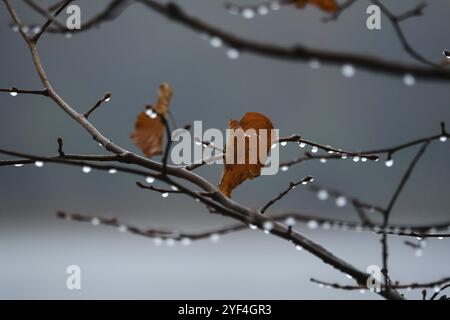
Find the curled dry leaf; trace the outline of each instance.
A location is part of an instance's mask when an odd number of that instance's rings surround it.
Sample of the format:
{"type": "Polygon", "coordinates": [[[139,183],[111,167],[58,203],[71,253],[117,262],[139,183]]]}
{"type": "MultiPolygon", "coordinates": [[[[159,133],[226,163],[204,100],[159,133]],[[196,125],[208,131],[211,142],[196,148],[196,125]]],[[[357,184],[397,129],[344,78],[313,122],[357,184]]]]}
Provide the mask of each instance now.
{"type": "Polygon", "coordinates": [[[276,137],[272,133],[273,126],[271,120],[262,114],[255,112],[249,112],[244,115],[240,121],[234,120],[229,120],[229,128],[234,130],[241,129],[243,133],[252,128],[256,136],[256,143],[250,143],[252,136],[245,134],[245,142],[244,146],[245,150],[245,159],[240,159],[245,163],[238,163],[239,154],[238,150],[239,144],[237,141],[240,135],[230,135],[225,146],[225,154],[224,158],[225,162],[223,175],[219,187],[226,196],[231,197],[232,190],[248,179],[253,179],[261,174],[261,169],[266,161],[269,152],[276,137]],[[230,153],[230,145],[234,146],[234,151],[230,153]],[[265,143],[260,143],[260,139],[267,139],[265,143]],[[256,154],[255,161],[249,161],[256,154]],[[266,134],[259,130],[266,129],[266,134]],[[260,151],[260,146],[265,149],[260,151]],[[234,143],[230,140],[234,138],[234,143]]]}
{"type": "Polygon", "coordinates": [[[146,156],[150,158],[153,156],[162,154],[162,149],[164,130],[164,124],[161,118],[161,114],[156,116],[158,117],[152,118],[145,112],[141,112],[138,116],[135,123],[135,127],[133,132],[131,136],[132,141],[137,145],[146,156]]]}
{"type": "Polygon", "coordinates": [[[306,6],[308,4],[313,5],[319,8],[324,11],[329,12],[335,12],[339,9],[339,5],[337,4],[335,0],[295,0],[295,3],[297,7],[302,8],[306,6]]]}
{"type": "Polygon", "coordinates": [[[158,93],[158,99],[154,108],[147,106],[147,111],[139,113],[139,114],[136,120],[134,130],[131,136],[132,141],[137,145],[146,156],[150,158],[153,156],[162,154],[162,150],[164,131],[164,122],[162,118],[168,112],[170,100],[173,93],[169,84],[164,83],[160,85],[158,93]]]}
{"type": "Polygon", "coordinates": [[[173,93],[172,89],[168,83],[162,83],[159,88],[158,94],[158,98],[157,102],[155,106],[155,111],[159,114],[164,114],[168,112],[170,100],[173,94],[173,93]]]}

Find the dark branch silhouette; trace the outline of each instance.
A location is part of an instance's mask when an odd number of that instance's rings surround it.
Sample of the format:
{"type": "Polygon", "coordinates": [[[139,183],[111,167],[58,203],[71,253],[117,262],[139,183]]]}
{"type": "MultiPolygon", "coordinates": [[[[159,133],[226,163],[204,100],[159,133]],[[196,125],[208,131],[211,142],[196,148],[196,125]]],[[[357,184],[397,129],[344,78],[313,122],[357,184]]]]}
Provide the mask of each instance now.
{"type": "MultiPolygon", "coordinates": [[[[242,38],[203,21],[186,13],[179,5],[171,2],[164,4],[154,0],[112,0],[105,9],[84,23],[80,29],[68,30],[62,30],[58,28],[48,28],[47,32],[68,34],[88,31],[104,22],[113,20],[119,15],[132,3],[139,3],[170,20],[202,34],[208,34],[210,38],[218,39],[222,43],[236,50],[284,60],[306,62],[313,60],[319,61],[324,64],[343,66],[347,64],[375,73],[381,73],[402,78],[407,74],[424,80],[445,81],[450,81],[450,72],[442,68],[430,67],[425,67],[385,60],[376,55],[372,56],[366,55],[312,48],[302,44],[297,44],[291,47],[286,47],[258,42],[242,38]]],[[[395,21],[402,21],[415,15],[405,14],[395,21]]],[[[423,62],[427,62],[425,58],[420,59],[420,55],[414,54],[415,58],[423,62]]],[[[408,46],[409,53],[415,52],[412,47],[408,46]]],[[[396,22],[395,26],[399,28],[396,22]]]]}

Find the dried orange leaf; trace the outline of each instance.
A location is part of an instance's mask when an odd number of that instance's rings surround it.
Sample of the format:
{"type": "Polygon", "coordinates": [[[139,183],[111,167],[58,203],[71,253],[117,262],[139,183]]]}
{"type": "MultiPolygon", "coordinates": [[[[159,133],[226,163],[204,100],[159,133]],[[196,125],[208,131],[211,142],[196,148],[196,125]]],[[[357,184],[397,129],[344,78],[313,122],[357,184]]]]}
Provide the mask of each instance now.
{"type": "Polygon", "coordinates": [[[164,120],[162,117],[168,112],[170,100],[173,94],[172,89],[168,83],[162,83],[159,88],[158,93],[158,99],[155,107],[148,106],[146,111],[139,114],[136,120],[134,130],[131,136],[132,141],[138,146],[145,155],[149,158],[153,156],[162,154],[162,148],[164,132],[164,120]]]}
{"type": "Polygon", "coordinates": [[[159,155],[162,154],[162,149],[164,130],[164,124],[161,118],[161,115],[157,115],[155,118],[151,118],[146,112],[141,112],[138,116],[135,123],[135,127],[133,132],[131,136],[132,141],[137,145],[146,156],[150,158],[155,155],[159,155]]]}
{"type": "Polygon", "coordinates": [[[339,5],[337,4],[335,0],[295,0],[295,3],[297,7],[302,8],[308,4],[313,5],[323,10],[324,11],[331,12],[335,12],[339,9],[339,5]]]}
{"type": "Polygon", "coordinates": [[[245,163],[241,164],[237,162],[237,157],[239,144],[234,140],[234,159],[228,163],[226,155],[230,150],[227,151],[227,145],[230,146],[232,142],[231,139],[238,139],[234,136],[229,136],[225,148],[225,161],[224,170],[219,187],[221,191],[227,196],[230,197],[233,190],[235,188],[247,179],[253,179],[261,174],[261,168],[263,167],[275,138],[272,133],[273,126],[271,120],[262,114],[255,112],[249,112],[244,115],[240,121],[234,120],[230,120],[229,125],[229,129],[242,129],[244,132],[250,129],[255,130],[258,150],[254,150],[250,141],[250,137],[246,135],[244,147],[245,149],[245,163]],[[260,152],[264,155],[260,158],[259,154],[260,140],[265,137],[267,139],[264,152],[260,152]],[[249,161],[251,153],[255,151],[258,156],[256,163],[252,163],[249,161]],[[268,133],[264,136],[259,129],[266,129],[268,133]]]}
{"type": "Polygon", "coordinates": [[[170,100],[173,94],[173,93],[172,89],[168,83],[162,83],[159,88],[158,94],[158,98],[157,102],[155,106],[155,111],[159,114],[164,114],[168,111],[169,107],[170,100]]]}

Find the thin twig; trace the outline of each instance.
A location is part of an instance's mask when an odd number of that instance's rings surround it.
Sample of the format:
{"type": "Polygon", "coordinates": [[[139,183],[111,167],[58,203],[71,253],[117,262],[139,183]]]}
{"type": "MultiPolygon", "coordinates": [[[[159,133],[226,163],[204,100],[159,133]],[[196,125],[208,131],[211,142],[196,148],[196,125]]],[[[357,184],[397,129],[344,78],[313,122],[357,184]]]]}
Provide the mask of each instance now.
{"type": "Polygon", "coordinates": [[[60,137],[57,138],[58,147],[58,151],[59,157],[64,158],[65,156],[65,154],[63,150],[63,139],[60,137]]]}
{"type": "Polygon", "coordinates": [[[296,182],[290,182],[288,188],[283,191],[277,196],[265,204],[260,210],[261,213],[265,213],[267,209],[285,196],[292,190],[297,186],[301,184],[306,184],[309,182],[313,181],[313,178],[310,176],[308,176],[296,182]]]}
{"type": "Polygon", "coordinates": [[[385,278],[385,285],[387,288],[389,284],[388,267],[388,241],[387,237],[386,228],[388,224],[391,212],[398,198],[404,187],[408,181],[412,173],[418,162],[425,152],[427,148],[431,141],[428,141],[423,143],[422,147],[421,147],[416,155],[412,160],[408,168],[405,172],[390,201],[384,213],[383,224],[383,230],[381,242],[382,242],[382,251],[383,271],[385,278]]]}
{"type": "MultiPolygon", "coordinates": [[[[399,289],[413,289],[432,288],[446,283],[450,281],[450,276],[442,279],[435,281],[424,283],[419,283],[415,282],[407,284],[393,283],[390,288],[399,289]]],[[[356,285],[358,286],[350,285],[343,285],[338,283],[334,283],[322,281],[311,277],[310,281],[317,284],[332,288],[346,290],[362,290],[369,289],[364,285],[356,285]]],[[[384,289],[383,285],[381,289],[384,289]]]]}
{"type": "MultiPolygon", "coordinates": [[[[407,149],[426,142],[431,142],[443,139],[450,139],[450,134],[446,131],[444,122],[441,122],[441,133],[417,139],[412,140],[392,147],[376,149],[372,149],[364,151],[359,152],[358,160],[362,160],[363,156],[360,155],[387,155],[388,158],[391,158],[395,153],[405,149],[407,149]]],[[[280,167],[290,167],[297,164],[301,163],[305,161],[314,160],[319,160],[323,159],[328,160],[332,160],[347,159],[348,157],[346,153],[338,154],[337,153],[321,155],[313,154],[309,152],[305,152],[304,156],[295,158],[291,160],[280,163],[280,167]]]]}
{"type": "Polygon", "coordinates": [[[38,12],[45,16],[48,19],[43,25],[38,33],[36,33],[32,39],[33,42],[37,43],[41,36],[45,33],[48,28],[52,23],[56,25],[60,30],[65,30],[65,25],[61,23],[55,18],[74,0],[67,0],[62,3],[56,11],[52,14],[46,9],[42,7],[33,0],[27,0],[25,2],[38,12]]]}
{"type": "Polygon", "coordinates": [[[87,119],[90,115],[93,112],[99,107],[100,107],[102,103],[106,101],[106,102],[110,100],[111,96],[111,93],[108,92],[101,98],[97,101],[95,105],[84,114],[83,117],[87,119]]]}
{"type": "Polygon", "coordinates": [[[440,65],[432,62],[427,59],[420,54],[411,46],[406,37],[400,25],[401,22],[412,17],[415,17],[423,14],[423,11],[426,6],[426,3],[421,3],[411,10],[408,11],[401,15],[396,16],[382,3],[378,0],[372,0],[372,3],[380,7],[381,10],[386,16],[390,21],[393,26],[396,33],[405,51],[412,57],[418,61],[434,68],[442,69],[440,65]]]}
{"type": "Polygon", "coordinates": [[[169,193],[184,193],[176,188],[171,189],[167,189],[151,186],[144,185],[144,184],[140,182],[136,182],[136,185],[139,187],[143,189],[146,189],[158,192],[162,194],[169,193]]]}
{"type": "Polygon", "coordinates": [[[9,89],[0,88],[0,92],[6,92],[14,95],[17,94],[30,94],[39,95],[48,96],[48,91],[47,89],[37,90],[33,90],[19,89],[15,87],[13,87],[9,89]]]}
{"type": "MultiPolygon", "coordinates": [[[[288,227],[287,233],[289,234],[293,232],[292,226],[296,223],[299,224],[306,224],[309,226],[313,226],[313,221],[320,227],[326,230],[336,228],[333,226],[339,226],[341,231],[342,230],[357,232],[364,230],[375,232],[381,225],[376,225],[371,228],[356,223],[335,219],[317,217],[313,215],[309,215],[300,213],[284,213],[270,216],[271,220],[286,224],[288,227]]],[[[185,236],[191,238],[191,240],[201,240],[213,234],[217,234],[226,235],[241,231],[249,230],[253,228],[263,228],[263,226],[255,225],[249,226],[249,224],[241,223],[215,228],[197,233],[186,234],[185,236]]],[[[99,220],[101,225],[105,218],[94,216],[79,214],[76,215],[82,218],[78,221],[88,222],[94,219],[99,220]]],[[[421,226],[406,226],[404,225],[400,227],[403,229],[409,228],[428,229],[435,226],[429,226],[425,225],[421,226]]],[[[160,189],[158,190],[152,190],[163,193],[163,192],[174,193],[173,190],[160,189]]],[[[389,226],[389,228],[401,228],[398,226],[389,226]]],[[[133,225],[133,229],[139,229],[139,228],[133,225]]],[[[129,225],[129,224],[121,222],[121,224],[129,225]]],[[[143,187],[147,190],[147,185],[143,187]]],[[[445,228],[442,224],[441,228],[445,228]]]]}
{"type": "MultiPolygon", "coordinates": [[[[402,77],[407,74],[412,74],[416,77],[426,80],[450,81],[450,72],[443,69],[431,68],[426,68],[413,65],[390,61],[381,59],[377,56],[373,56],[326,50],[311,48],[300,44],[290,47],[286,47],[258,42],[242,38],[226,31],[222,30],[195,17],[186,14],[182,8],[176,4],[170,2],[166,4],[151,0],[135,0],[135,2],[139,2],[159,14],[192,30],[222,39],[222,42],[233,48],[264,56],[291,61],[309,62],[312,59],[317,59],[324,64],[335,65],[341,66],[345,64],[351,64],[365,70],[376,73],[381,73],[393,76],[402,77]]],[[[106,21],[116,18],[126,7],[131,2],[119,0],[114,0],[103,11],[82,25],[81,29],[70,30],[73,33],[86,31],[106,21]]],[[[60,29],[50,29],[49,27],[48,32],[61,33],[60,29]]]]}

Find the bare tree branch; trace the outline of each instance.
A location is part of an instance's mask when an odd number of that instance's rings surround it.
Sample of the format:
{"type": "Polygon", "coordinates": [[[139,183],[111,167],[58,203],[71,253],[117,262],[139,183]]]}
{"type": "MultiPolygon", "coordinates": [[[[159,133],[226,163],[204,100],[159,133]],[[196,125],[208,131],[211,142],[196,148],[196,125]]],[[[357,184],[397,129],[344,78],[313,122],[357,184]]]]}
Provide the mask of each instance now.
{"type": "MultiPolygon", "coordinates": [[[[134,2],[139,2],[159,14],[192,30],[218,38],[229,47],[259,55],[285,60],[293,61],[308,62],[315,59],[324,64],[335,65],[341,66],[345,64],[350,64],[370,72],[386,74],[392,76],[403,77],[409,74],[424,80],[445,81],[450,81],[450,72],[441,68],[426,68],[418,66],[385,60],[381,59],[377,56],[362,55],[345,52],[341,52],[310,48],[300,44],[290,47],[286,47],[258,42],[244,39],[185,13],[183,9],[176,4],[170,2],[165,4],[152,0],[134,0],[134,2]]],[[[113,20],[132,2],[125,0],[114,0],[100,13],[88,21],[83,24],[81,29],[70,30],[73,33],[86,31],[100,24],[105,21],[113,20]]],[[[54,29],[49,28],[48,32],[61,33],[60,29],[54,29]]]]}
{"type": "MultiPolygon", "coordinates": [[[[376,233],[380,233],[381,224],[375,224],[372,228],[359,223],[336,219],[318,217],[314,215],[309,215],[301,213],[292,213],[288,212],[270,216],[270,220],[279,222],[291,227],[295,224],[305,224],[310,228],[321,228],[325,230],[335,229],[343,231],[356,232],[367,231],[376,233]]],[[[193,233],[179,232],[179,236],[172,239],[179,241],[183,238],[188,238],[193,241],[207,238],[214,234],[225,235],[231,234],[236,232],[259,228],[264,230],[264,226],[260,227],[256,225],[241,223],[215,228],[197,233],[193,233]]],[[[116,219],[107,218],[76,213],[72,214],[61,211],[57,214],[60,216],[64,213],[63,217],[68,220],[74,220],[82,222],[90,222],[94,220],[99,222],[94,225],[114,226],[125,225],[130,226],[130,229],[137,230],[147,230],[148,228],[143,229],[120,221],[116,219]],[[112,220],[116,222],[113,225],[108,222],[112,220]]],[[[450,224],[450,222],[437,225],[422,225],[418,226],[406,225],[389,225],[387,229],[410,230],[415,230],[446,229],[450,224]]],[[[177,193],[172,190],[155,188],[154,191],[161,192],[168,192],[177,193]]],[[[139,235],[143,235],[154,239],[155,235],[149,235],[139,231],[139,235]]],[[[409,234],[396,233],[392,232],[392,234],[410,236],[409,234]]],[[[149,228],[155,231],[160,229],[149,228]]],[[[166,231],[169,229],[165,229],[161,231],[166,231]]]]}
{"type": "Polygon", "coordinates": [[[37,90],[33,90],[19,89],[15,87],[13,87],[9,89],[0,88],[0,92],[5,92],[9,93],[13,96],[15,96],[19,94],[30,94],[39,95],[48,96],[48,92],[47,89],[37,90]]]}
{"type": "Polygon", "coordinates": [[[87,119],[90,115],[93,112],[104,102],[108,102],[111,98],[111,93],[107,92],[102,98],[98,100],[94,106],[86,112],[83,116],[84,117],[87,119]]]}
{"type": "MultiPolygon", "coordinates": [[[[422,138],[412,140],[408,142],[395,146],[387,148],[375,149],[368,150],[359,152],[360,153],[354,153],[354,157],[352,159],[355,161],[365,161],[365,155],[373,155],[378,157],[381,155],[387,155],[387,159],[391,159],[394,154],[402,150],[410,148],[423,143],[437,141],[445,142],[450,139],[450,135],[447,131],[444,122],[441,122],[441,133],[422,138]]],[[[280,167],[290,167],[297,164],[301,163],[305,161],[314,160],[331,160],[348,159],[348,153],[343,152],[339,153],[335,153],[322,155],[316,154],[316,149],[314,153],[305,152],[304,156],[280,163],[280,167]]],[[[300,143],[300,147],[305,147],[307,144],[301,145],[300,143]]],[[[374,161],[378,161],[375,158],[374,161]]]]}
{"type": "Polygon", "coordinates": [[[432,62],[427,59],[417,52],[410,44],[406,38],[402,29],[400,23],[410,18],[422,15],[426,5],[425,3],[420,3],[414,8],[400,15],[394,15],[381,1],[377,0],[372,0],[372,3],[380,7],[381,11],[385,14],[390,21],[393,26],[396,33],[402,45],[404,50],[412,57],[418,61],[432,67],[440,69],[441,67],[440,65],[432,62]]]}
{"type": "MultiPolygon", "coordinates": [[[[391,285],[392,288],[399,289],[410,289],[408,290],[414,289],[433,288],[450,282],[450,276],[439,280],[425,283],[420,283],[412,282],[414,283],[404,284],[396,283],[391,285]]],[[[317,284],[322,285],[326,287],[344,290],[365,290],[368,288],[364,286],[343,285],[336,283],[322,281],[311,277],[310,281],[317,284]]]]}
{"type": "Polygon", "coordinates": [[[311,176],[308,176],[296,182],[290,182],[288,188],[283,191],[277,196],[273,199],[266,203],[260,210],[261,213],[265,213],[267,209],[285,196],[298,185],[305,185],[314,180],[311,176]]]}
{"type": "Polygon", "coordinates": [[[36,11],[42,15],[47,18],[47,20],[35,35],[32,39],[33,42],[38,43],[37,42],[41,36],[48,28],[52,23],[56,25],[60,30],[65,30],[65,25],[61,23],[55,18],[74,0],[67,0],[63,2],[53,14],[39,4],[33,0],[25,0],[26,3],[36,11]]]}

